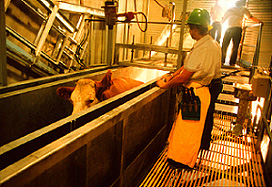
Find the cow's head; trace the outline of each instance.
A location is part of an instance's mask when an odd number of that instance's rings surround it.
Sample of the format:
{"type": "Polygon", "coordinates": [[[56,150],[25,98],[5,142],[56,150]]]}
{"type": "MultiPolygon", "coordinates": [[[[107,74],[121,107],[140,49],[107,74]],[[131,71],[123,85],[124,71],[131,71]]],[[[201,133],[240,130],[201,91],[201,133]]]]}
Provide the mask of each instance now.
{"type": "Polygon", "coordinates": [[[111,84],[111,78],[112,72],[113,71],[109,70],[108,71],[102,79],[101,81],[95,81],[87,78],[78,80],[75,87],[61,87],[57,89],[57,95],[58,95],[63,98],[69,100],[73,105],[73,110],[72,114],[74,114],[78,112],[88,108],[96,104],[100,101],[101,101],[101,95],[105,89],[106,90],[111,84]]]}

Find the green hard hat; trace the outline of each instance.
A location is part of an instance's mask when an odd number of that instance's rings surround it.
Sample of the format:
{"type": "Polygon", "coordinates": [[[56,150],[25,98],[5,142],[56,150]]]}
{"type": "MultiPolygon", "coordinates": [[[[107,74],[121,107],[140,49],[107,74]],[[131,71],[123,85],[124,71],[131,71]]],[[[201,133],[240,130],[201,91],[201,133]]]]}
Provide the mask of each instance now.
{"type": "Polygon", "coordinates": [[[198,9],[194,9],[189,16],[189,17],[187,21],[188,24],[201,25],[205,26],[209,26],[210,24],[210,18],[209,13],[206,9],[202,9],[196,8],[198,9]]]}

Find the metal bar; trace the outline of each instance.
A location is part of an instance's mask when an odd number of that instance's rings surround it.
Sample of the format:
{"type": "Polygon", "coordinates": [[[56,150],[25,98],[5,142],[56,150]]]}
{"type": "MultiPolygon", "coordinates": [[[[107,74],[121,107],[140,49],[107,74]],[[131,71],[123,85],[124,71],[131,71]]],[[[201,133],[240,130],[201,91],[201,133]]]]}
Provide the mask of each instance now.
{"type": "Polygon", "coordinates": [[[255,73],[255,71],[257,68],[259,60],[259,55],[261,42],[262,28],[263,25],[261,24],[259,24],[260,26],[258,35],[256,44],[256,48],[254,53],[252,65],[253,66],[251,70],[250,79],[251,80],[255,73]]]}
{"type": "MultiPolygon", "coordinates": [[[[146,3],[146,10],[145,14],[147,18],[148,21],[149,14],[150,0],[147,0],[146,3]]],[[[144,32],[144,39],[143,43],[147,43],[147,32],[144,32]]],[[[143,51],[143,56],[145,56],[145,51],[143,51]]]]}
{"type": "Polygon", "coordinates": [[[181,26],[180,35],[179,46],[179,50],[177,64],[177,68],[179,68],[183,65],[182,62],[183,58],[182,54],[183,48],[183,40],[184,30],[186,15],[187,4],[187,0],[184,0],[183,3],[182,21],[181,26]]]}
{"type": "Polygon", "coordinates": [[[245,26],[245,28],[255,27],[260,26],[260,23],[256,23],[258,24],[254,24],[245,26]]]}
{"type": "Polygon", "coordinates": [[[248,138],[248,143],[251,148],[252,154],[253,152],[252,157],[253,159],[250,160],[252,161],[254,168],[253,172],[254,170],[254,173],[255,185],[257,186],[261,186],[261,180],[259,172],[258,164],[257,153],[252,142],[255,140],[251,137],[252,138],[248,137],[247,140],[248,138]]]}
{"type": "Polygon", "coordinates": [[[114,38],[113,33],[114,32],[113,29],[108,29],[108,35],[107,50],[107,59],[106,57],[107,61],[107,65],[110,66],[112,65],[112,61],[113,57],[112,54],[113,56],[113,36],[114,38]]]}
{"type": "Polygon", "coordinates": [[[204,167],[203,167],[200,165],[202,160],[202,158],[203,160],[205,156],[204,155],[205,150],[200,150],[199,155],[200,155],[196,165],[197,165],[196,168],[200,170],[199,171],[197,177],[198,180],[197,183],[195,183],[196,186],[200,186],[202,180],[201,180],[204,176],[204,167]]]}
{"type": "MultiPolygon", "coordinates": [[[[218,183],[219,176],[217,175],[219,175],[220,157],[220,146],[221,148],[220,144],[217,144],[216,143],[215,158],[215,159],[213,163],[214,164],[213,171],[214,176],[213,176],[211,181],[210,179],[210,184],[212,185],[216,185],[216,181],[218,183]]],[[[217,141],[220,143],[221,143],[222,139],[221,138],[223,137],[219,136],[217,141]]]]}
{"type": "Polygon", "coordinates": [[[246,162],[245,165],[246,163],[245,170],[246,172],[247,170],[247,175],[245,175],[246,179],[246,184],[250,185],[250,181],[249,174],[248,172],[252,169],[249,167],[248,160],[248,154],[246,148],[245,144],[244,146],[243,144],[244,148],[243,147],[244,158],[246,159],[245,162],[246,162]]]}
{"type": "Polygon", "coordinates": [[[46,25],[46,21],[43,21],[41,25],[37,35],[36,36],[35,40],[34,40],[33,44],[36,45],[38,44],[38,40],[39,41],[45,26],[46,25]]]}
{"type": "Polygon", "coordinates": [[[172,20],[170,21],[171,25],[170,23],[169,33],[170,31],[169,38],[169,44],[170,48],[172,44],[173,30],[173,27],[172,20]]]}
{"type": "Polygon", "coordinates": [[[155,175],[156,171],[161,171],[158,169],[161,165],[161,162],[162,164],[165,156],[166,150],[165,148],[162,153],[160,155],[156,162],[151,169],[151,170],[145,178],[140,185],[141,186],[148,186],[151,179],[155,177],[152,177],[155,175]]]}
{"type": "MultiPolygon", "coordinates": [[[[172,25],[170,24],[175,25],[182,25],[182,22],[181,24],[179,20],[177,21],[175,21],[171,23],[169,22],[161,22],[147,21],[149,22],[141,21],[131,21],[128,23],[135,24],[140,23],[155,24],[161,24],[172,25]]],[[[88,21],[94,21],[105,22],[105,20],[103,19],[88,19],[88,21]]],[[[129,22],[125,21],[117,20],[116,23],[119,24],[117,23],[121,24],[125,24],[129,22]]]]}
{"type": "Polygon", "coordinates": [[[241,37],[239,48],[240,48],[238,52],[238,61],[240,61],[242,55],[243,47],[245,46],[244,43],[245,36],[246,30],[246,29],[245,27],[242,31],[242,39],[241,37]]]}
{"type": "MultiPolygon", "coordinates": [[[[71,46],[72,49],[71,49],[67,47],[74,55],[77,49],[77,47],[81,47],[79,43],[81,42],[79,42],[81,35],[82,37],[82,33],[84,29],[84,23],[85,25],[84,21],[86,17],[86,15],[81,15],[78,22],[77,23],[77,27],[76,25],[77,31],[73,33],[73,37],[71,39],[73,40],[75,45],[71,46]]],[[[71,58],[71,62],[68,66],[70,69],[72,66],[76,66],[76,60],[73,59],[75,58],[71,58]]]]}
{"type": "Polygon", "coordinates": [[[59,2],[59,7],[61,10],[65,10],[70,12],[79,13],[89,14],[94,16],[101,17],[105,17],[104,11],[103,9],[93,8],[92,7],[88,7],[81,5],[72,4],[67,2],[59,2]]]}
{"type": "MultiPolygon", "coordinates": [[[[258,172],[261,179],[260,183],[257,185],[261,186],[265,186],[264,180],[265,181],[263,172],[262,167],[262,163],[261,156],[255,148],[254,144],[252,142],[252,149],[253,147],[255,154],[256,152],[256,159],[258,164],[257,165],[258,172]]],[[[254,139],[251,141],[254,142],[254,139]]]]}
{"type": "MultiPolygon", "coordinates": [[[[126,22],[123,26],[123,43],[126,43],[127,39],[126,41],[127,36],[128,38],[127,33],[127,24],[126,22]]],[[[126,60],[124,59],[125,57],[125,52],[126,54],[125,48],[123,48],[122,61],[126,60]]],[[[127,12],[127,0],[125,2],[125,12],[127,12]]]]}
{"type": "MultiPolygon", "coordinates": [[[[30,66],[30,63],[34,61],[34,56],[25,51],[21,48],[16,45],[12,42],[8,40],[6,40],[6,43],[9,54],[13,54],[9,56],[13,59],[16,59],[16,61],[21,63],[28,67],[30,66]]],[[[38,59],[36,62],[35,66],[43,70],[43,72],[46,72],[52,75],[57,74],[58,74],[55,70],[50,67],[49,67],[38,59]]]]}
{"type": "Polygon", "coordinates": [[[9,5],[11,0],[4,0],[4,4],[5,2],[4,7],[5,11],[4,11],[5,13],[9,5]]]}
{"type": "MultiPolygon", "coordinates": [[[[229,160],[230,158],[230,165],[229,174],[229,178],[231,182],[230,186],[234,186],[235,184],[234,183],[234,179],[233,175],[234,171],[233,164],[234,166],[233,162],[233,158],[234,157],[230,156],[229,160]]],[[[234,155],[233,154],[233,150],[232,146],[233,142],[230,142],[230,147],[231,145],[230,151],[230,155],[234,155]]]]}
{"type": "MultiPolygon", "coordinates": [[[[249,144],[248,143],[247,139],[245,139],[246,144],[245,142],[246,151],[248,152],[248,156],[250,156],[250,158],[248,158],[249,164],[250,171],[249,169],[248,173],[249,171],[250,180],[251,184],[256,186],[257,185],[253,183],[255,183],[255,179],[254,174],[255,170],[254,166],[252,162],[253,158],[252,157],[254,154],[250,148],[251,148],[249,144]]],[[[246,138],[245,136],[244,138],[246,138]]]]}
{"type": "Polygon", "coordinates": [[[0,36],[0,86],[6,86],[7,84],[7,68],[6,51],[6,39],[5,22],[5,12],[4,7],[5,9],[4,2],[3,0],[0,3],[0,33],[3,33],[0,36]]]}
{"type": "MultiPolygon", "coordinates": [[[[25,4],[28,8],[36,14],[45,22],[47,21],[47,17],[42,13],[38,10],[40,9],[36,10],[31,3],[30,5],[30,2],[26,2],[25,0],[20,0],[21,2],[25,4]]],[[[63,30],[58,28],[57,26],[53,25],[52,28],[53,28],[59,33],[63,35],[64,35],[63,30]]],[[[45,7],[47,10],[51,12],[51,9],[49,9],[46,7],[45,7]]]]}
{"type": "MultiPolygon", "coordinates": [[[[247,180],[248,178],[246,176],[246,171],[247,161],[243,159],[241,159],[240,163],[241,167],[240,176],[241,180],[239,181],[243,181],[243,184],[244,182],[247,186],[249,183],[247,180]]],[[[240,154],[241,158],[245,158],[244,150],[243,146],[244,147],[242,144],[242,141],[239,141],[238,147],[240,151],[240,154]]]]}
{"type": "MultiPolygon", "coordinates": [[[[172,22],[174,23],[168,22],[162,22],[148,21],[149,22],[141,21],[136,22],[138,21],[130,21],[131,24],[143,23],[152,24],[158,24],[173,25],[182,25],[182,23],[178,22],[172,22]]],[[[127,23],[127,21],[125,21],[117,20],[116,23],[123,24],[123,23],[127,23]]],[[[102,21],[104,20],[99,20],[102,21]]]]}
{"type": "Polygon", "coordinates": [[[236,183],[235,185],[238,186],[239,184],[239,179],[238,181],[239,175],[239,169],[238,171],[239,163],[238,165],[239,158],[237,157],[238,154],[238,148],[237,150],[238,140],[240,138],[236,138],[232,140],[234,140],[234,146],[233,144],[234,150],[234,156],[236,156],[236,157],[233,157],[235,162],[234,161],[234,166],[233,166],[235,170],[235,175],[234,179],[236,183]]]}
{"type": "MultiPolygon", "coordinates": [[[[158,180],[162,178],[158,176],[160,176],[160,173],[163,173],[164,176],[167,172],[166,172],[169,168],[169,167],[166,163],[165,161],[163,165],[162,165],[160,170],[159,171],[161,172],[157,172],[157,175],[154,175],[157,177],[153,178],[152,182],[152,186],[157,186],[157,185],[160,181],[158,180]]],[[[166,161],[166,156],[165,159],[166,161]]]]}
{"type": "Polygon", "coordinates": [[[95,41],[94,25],[94,24],[92,21],[89,25],[89,47],[88,51],[89,57],[89,65],[91,64],[95,64],[95,52],[96,54],[95,46],[95,42],[92,41],[95,41]]]}
{"type": "MultiPolygon", "coordinates": [[[[213,173],[212,162],[214,159],[215,155],[213,151],[209,151],[210,155],[209,153],[209,158],[206,160],[208,161],[207,164],[207,171],[208,175],[205,181],[203,182],[207,184],[209,181],[210,180],[212,180],[213,173]]],[[[210,149],[210,150],[214,150],[216,145],[212,143],[212,145],[210,149]]],[[[215,139],[214,140],[215,142],[215,139]]]]}
{"type": "Polygon", "coordinates": [[[45,41],[52,26],[55,19],[57,13],[59,9],[58,6],[55,5],[46,24],[40,39],[37,45],[36,51],[35,54],[37,56],[39,56],[45,41]]]}
{"type": "MultiPolygon", "coordinates": [[[[61,14],[63,13],[57,12],[56,14],[56,18],[70,31],[68,32],[72,32],[72,33],[76,31],[76,27],[63,15],[61,14]]],[[[56,4],[59,4],[59,2],[54,4],[52,1],[46,0],[38,0],[41,4],[42,5],[49,11],[53,12],[54,11],[54,7],[53,9],[53,11],[51,7],[60,6],[56,4]]]]}
{"type": "MultiPolygon", "coordinates": [[[[155,66],[151,65],[147,65],[143,63],[138,63],[134,61],[133,66],[148,68],[153,69],[158,69],[166,71],[173,71],[176,69],[174,68],[169,67],[155,66]]],[[[126,61],[128,62],[119,62],[119,65],[128,66],[132,65],[131,64],[130,61],[126,61]]]]}
{"type": "MultiPolygon", "coordinates": [[[[129,23],[128,25],[128,29],[126,39],[126,44],[131,45],[129,44],[130,34],[130,29],[131,25],[129,23]]],[[[128,60],[128,48],[127,48],[124,54],[125,54],[125,60],[128,60]]],[[[115,43],[115,45],[116,45],[116,44],[115,43]]],[[[124,58],[123,57],[123,59],[124,59],[124,58]]]]}
{"type": "MultiPolygon", "coordinates": [[[[167,57],[168,53],[165,53],[165,57],[164,64],[165,68],[167,65],[167,57]]],[[[169,46],[169,38],[167,38],[166,42],[166,46],[165,46],[167,50],[169,46]]]]}
{"type": "Polygon", "coordinates": [[[197,186],[195,185],[197,180],[199,171],[195,170],[194,171],[193,169],[192,174],[190,185],[189,187],[194,186],[192,185],[197,186]]]}
{"type": "MultiPolygon", "coordinates": [[[[228,154],[226,154],[227,149],[229,149],[229,147],[225,145],[228,143],[226,137],[224,133],[224,131],[222,131],[220,136],[221,142],[220,141],[221,145],[220,143],[221,148],[220,155],[221,155],[221,159],[219,167],[219,178],[216,180],[218,180],[218,184],[220,184],[220,179],[221,181],[221,187],[224,184],[227,169],[226,168],[226,156],[227,158],[228,154]],[[223,184],[222,183],[223,181],[223,184]]],[[[221,124],[221,129],[225,128],[224,127],[223,128],[221,124]]]]}
{"type": "Polygon", "coordinates": [[[171,176],[174,170],[169,168],[169,166],[168,166],[166,171],[163,173],[167,173],[166,174],[165,176],[164,174],[162,180],[158,181],[160,182],[155,185],[157,186],[168,186],[169,183],[171,178],[170,176],[171,176]]]}
{"type": "MultiPolygon", "coordinates": [[[[129,44],[123,44],[117,43],[116,45],[120,48],[128,48],[140,50],[153,51],[164,53],[168,53],[177,54],[179,53],[179,50],[177,48],[173,47],[169,47],[157,45],[151,44],[133,44],[135,45],[129,44]]],[[[191,49],[182,49],[186,52],[187,52],[191,49]]]]}
{"type": "Polygon", "coordinates": [[[256,44],[256,48],[253,60],[253,66],[258,66],[259,56],[261,42],[262,30],[263,25],[262,24],[258,24],[260,25],[257,41],[256,44]]]}
{"type": "Polygon", "coordinates": [[[230,171],[231,165],[230,166],[231,160],[231,155],[230,157],[231,153],[231,148],[230,144],[231,144],[230,140],[228,139],[229,140],[226,147],[227,149],[226,154],[228,155],[227,158],[227,164],[228,162],[227,166],[229,167],[227,167],[225,172],[226,176],[227,181],[228,180],[231,180],[231,176],[228,172],[230,171]]]}
{"type": "Polygon", "coordinates": [[[182,178],[183,172],[178,172],[178,176],[176,176],[177,181],[176,179],[175,182],[173,186],[180,186],[179,182],[180,184],[182,180],[182,178]]]}
{"type": "Polygon", "coordinates": [[[65,49],[66,44],[67,45],[69,37],[69,33],[67,33],[62,43],[61,47],[57,56],[56,63],[59,64],[60,60],[65,49]]]}
{"type": "Polygon", "coordinates": [[[244,146],[243,146],[242,142],[239,142],[238,149],[239,147],[241,158],[244,158],[243,159],[241,159],[241,163],[240,163],[242,167],[240,173],[243,183],[247,185],[248,184],[247,181],[246,172],[246,168],[245,170],[247,163],[248,162],[244,159],[245,158],[244,150],[244,146]]]}

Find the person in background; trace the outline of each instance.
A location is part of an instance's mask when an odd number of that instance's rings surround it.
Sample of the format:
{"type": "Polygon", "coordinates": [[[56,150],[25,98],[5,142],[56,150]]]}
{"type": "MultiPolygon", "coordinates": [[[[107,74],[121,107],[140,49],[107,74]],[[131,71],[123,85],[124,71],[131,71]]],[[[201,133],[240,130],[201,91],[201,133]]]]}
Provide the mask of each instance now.
{"type": "Polygon", "coordinates": [[[227,50],[231,40],[233,41],[233,48],[231,53],[230,64],[231,66],[235,66],[236,61],[238,52],[239,44],[241,39],[242,33],[242,24],[244,16],[245,16],[250,19],[261,24],[263,24],[263,22],[253,16],[252,15],[247,8],[243,7],[245,6],[245,0],[238,0],[235,4],[235,6],[227,10],[223,17],[222,24],[227,24],[228,26],[223,39],[222,48],[222,64],[225,64],[225,62],[227,50]]]}
{"type": "Polygon", "coordinates": [[[201,141],[202,134],[207,113],[210,102],[210,97],[209,86],[213,79],[218,79],[221,75],[221,49],[219,43],[214,40],[209,34],[210,17],[208,11],[204,9],[194,9],[191,13],[187,21],[190,29],[189,31],[191,36],[196,42],[186,58],[183,66],[174,73],[166,75],[156,82],[158,86],[165,89],[173,87],[182,86],[189,88],[193,88],[196,96],[198,96],[201,102],[200,116],[200,120],[186,120],[182,119],[182,113],[180,109],[179,111],[168,138],[169,145],[167,154],[168,162],[172,167],[182,169],[182,168],[189,169],[194,167],[197,159],[201,141]]]}
{"type": "Polygon", "coordinates": [[[221,23],[223,15],[223,11],[221,7],[218,2],[218,0],[215,0],[215,2],[214,6],[211,7],[211,10],[210,15],[211,13],[212,27],[213,27],[210,32],[211,36],[218,42],[220,43],[221,36],[221,32],[222,28],[221,23]]]}

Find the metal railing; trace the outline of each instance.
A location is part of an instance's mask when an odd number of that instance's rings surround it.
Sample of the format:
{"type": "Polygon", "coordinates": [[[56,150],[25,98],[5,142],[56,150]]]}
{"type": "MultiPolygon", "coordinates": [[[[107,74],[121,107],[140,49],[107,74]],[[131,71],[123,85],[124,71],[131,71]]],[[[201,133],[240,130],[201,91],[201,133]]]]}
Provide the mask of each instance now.
{"type": "Polygon", "coordinates": [[[259,61],[260,47],[261,43],[262,31],[263,24],[252,24],[254,25],[245,26],[243,29],[242,37],[240,45],[240,49],[238,57],[238,61],[241,62],[242,65],[246,67],[253,67],[252,70],[253,68],[252,72],[253,72],[251,76],[253,76],[255,70],[258,65],[259,61]],[[248,29],[250,28],[254,28],[255,27],[259,27],[259,28],[256,40],[256,44],[254,45],[245,44],[245,37],[248,29]],[[246,61],[242,59],[242,54],[244,47],[256,48],[255,49],[253,57],[252,62],[252,63],[246,61]]]}

